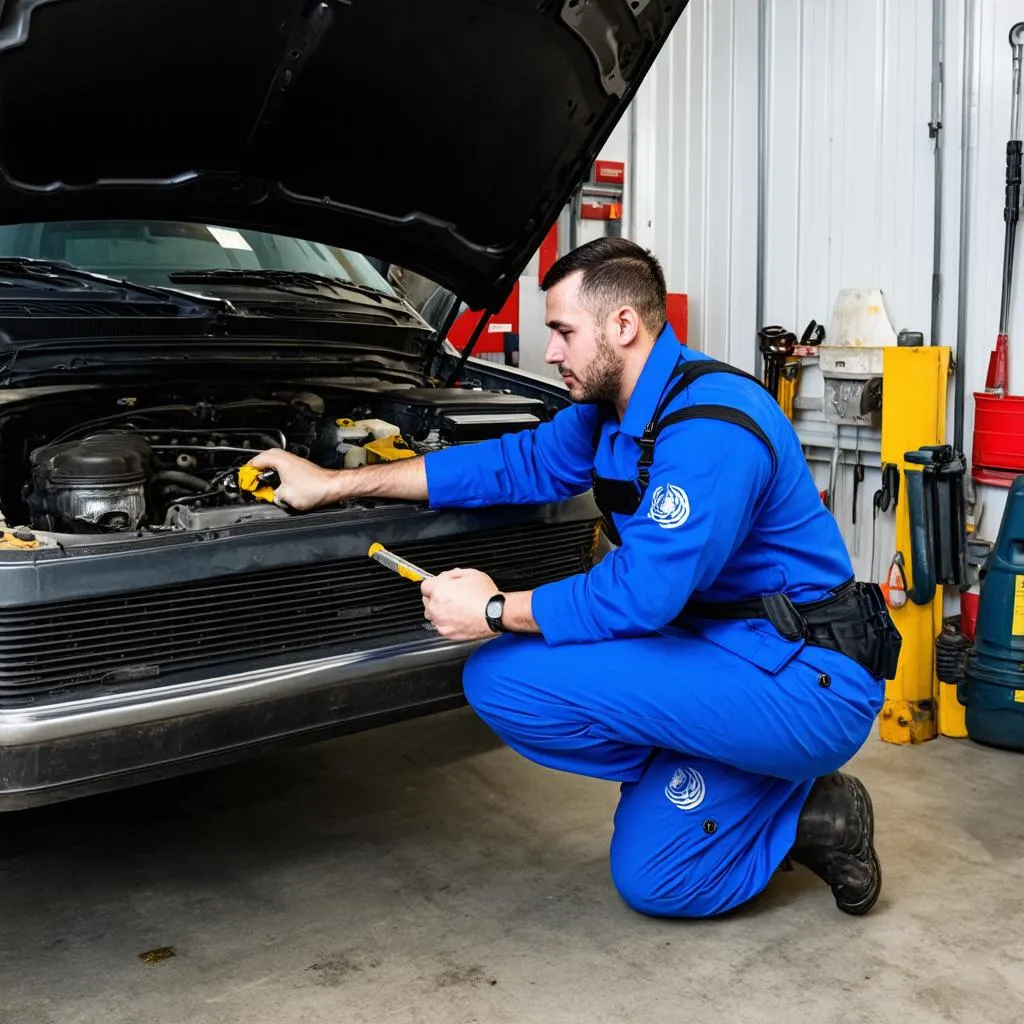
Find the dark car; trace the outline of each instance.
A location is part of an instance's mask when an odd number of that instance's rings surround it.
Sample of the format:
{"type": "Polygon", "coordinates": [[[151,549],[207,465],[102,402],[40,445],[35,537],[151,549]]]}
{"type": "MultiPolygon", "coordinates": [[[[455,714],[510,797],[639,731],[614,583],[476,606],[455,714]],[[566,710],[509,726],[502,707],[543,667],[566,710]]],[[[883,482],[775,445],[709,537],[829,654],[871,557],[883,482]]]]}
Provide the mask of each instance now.
{"type": "Polygon", "coordinates": [[[300,515],[259,499],[240,485],[238,471],[257,451],[278,446],[337,469],[536,428],[568,401],[560,384],[458,353],[444,338],[460,305],[497,310],[622,113],[685,5],[685,0],[404,0],[76,0],[11,0],[0,12],[0,810],[10,810],[195,769],[284,741],[307,740],[459,704],[462,665],[475,645],[442,640],[424,621],[418,588],[366,557],[375,541],[435,572],[459,564],[482,568],[504,589],[524,589],[589,568],[599,540],[599,515],[590,494],[552,505],[439,512],[415,503],[363,500],[300,515]],[[419,309],[395,283],[403,274],[436,284],[419,309]]]}

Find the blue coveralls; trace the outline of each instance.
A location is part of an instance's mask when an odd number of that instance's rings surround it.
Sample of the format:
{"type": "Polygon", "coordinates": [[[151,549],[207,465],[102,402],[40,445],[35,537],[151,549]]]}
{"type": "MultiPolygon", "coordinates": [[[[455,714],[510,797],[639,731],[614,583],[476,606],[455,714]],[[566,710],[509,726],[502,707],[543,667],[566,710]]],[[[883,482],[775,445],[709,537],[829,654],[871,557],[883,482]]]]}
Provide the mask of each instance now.
{"type": "MultiPolygon", "coordinates": [[[[706,601],[737,600],[783,591],[795,602],[819,600],[854,574],[837,523],[822,503],[806,464],[798,437],[776,402],[755,381],[716,372],[695,380],[665,411],[706,403],[733,406],[753,418],[776,448],[777,465],[764,442],[742,426],[711,419],[693,419],[667,428],[658,441],[646,495],[634,516],[614,516],[622,542],[589,572],[536,588],[531,603],[541,636],[505,634],[479,647],[465,667],[464,690],[470,705],[508,745],[540,765],[622,783],[610,853],[611,877],[624,900],[637,911],[656,916],[707,917],[728,911],[761,892],[794,843],[799,814],[815,778],[841,767],[864,744],[884,698],[884,684],[842,653],[785,640],[767,620],[694,621],[685,628],[671,625],[692,595],[706,601]]],[[[667,325],[653,347],[620,424],[612,414],[593,449],[600,408],[592,404],[570,406],[537,429],[426,455],[429,501],[435,508],[554,502],[589,490],[592,467],[603,477],[636,480],[640,438],[679,360],[708,358],[683,348],[667,325]]]]}

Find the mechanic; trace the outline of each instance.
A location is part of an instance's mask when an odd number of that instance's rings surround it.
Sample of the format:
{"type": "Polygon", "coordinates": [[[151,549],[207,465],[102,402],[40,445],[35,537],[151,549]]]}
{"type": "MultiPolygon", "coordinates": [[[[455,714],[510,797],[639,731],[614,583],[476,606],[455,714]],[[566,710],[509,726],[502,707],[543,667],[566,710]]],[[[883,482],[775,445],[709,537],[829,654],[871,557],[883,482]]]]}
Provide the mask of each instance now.
{"type": "Polygon", "coordinates": [[[884,679],[894,676],[900,641],[876,585],[857,584],[838,526],[820,499],[793,426],[757,379],[680,345],[666,318],[666,285],[657,259],[625,238],[600,238],[564,255],[545,276],[548,363],[557,364],[573,403],[536,429],[382,465],[329,472],[279,449],[261,453],[253,463],[279,472],[278,501],[300,510],[363,496],[429,501],[436,508],[557,501],[593,489],[615,547],[589,571],[533,590],[501,594],[487,574],[455,568],[421,584],[425,614],[443,636],[456,640],[492,639],[475,650],[463,672],[467,701],[506,744],[540,765],[621,783],[610,853],[611,877],[625,902],[652,916],[711,917],[738,907],[762,891],[776,871],[795,860],[826,881],[840,910],[856,916],[870,911],[882,887],[871,800],[861,780],[838,770],[863,746],[884,700],[884,679]]]}

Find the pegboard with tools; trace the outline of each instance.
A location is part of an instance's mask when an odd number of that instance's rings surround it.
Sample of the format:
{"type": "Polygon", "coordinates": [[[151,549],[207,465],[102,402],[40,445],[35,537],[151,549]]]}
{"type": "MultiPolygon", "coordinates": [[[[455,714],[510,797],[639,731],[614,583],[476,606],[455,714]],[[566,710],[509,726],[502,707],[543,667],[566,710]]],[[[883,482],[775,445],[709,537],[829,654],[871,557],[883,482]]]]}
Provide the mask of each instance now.
{"type": "Polygon", "coordinates": [[[847,289],[838,293],[827,329],[816,320],[810,320],[800,336],[783,326],[770,326],[758,331],[758,346],[763,368],[763,381],[794,426],[822,499],[838,521],[858,578],[878,580],[884,573],[883,554],[893,546],[893,480],[881,458],[884,363],[883,356],[887,348],[921,345],[923,340],[919,332],[896,332],[888,318],[882,294],[879,289],[847,289]]]}

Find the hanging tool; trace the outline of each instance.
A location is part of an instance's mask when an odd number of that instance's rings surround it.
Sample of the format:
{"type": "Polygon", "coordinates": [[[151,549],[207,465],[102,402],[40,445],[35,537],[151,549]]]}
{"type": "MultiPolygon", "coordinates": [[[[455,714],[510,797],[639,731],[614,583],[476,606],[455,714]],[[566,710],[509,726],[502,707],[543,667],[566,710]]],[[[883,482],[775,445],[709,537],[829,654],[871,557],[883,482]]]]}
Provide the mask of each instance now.
{"type": "Polygon", "coordinates": [[[851,517],[853,532],[854,557],[859,557],[859,535],[857,529],[857,515],[859,488],[864,478],[865,468],[861,462],[858,448],[855,464],[853,470],[852,502],[851,517]]]}
{"type": "Polygon", "coordinates": [[[787,418],[792,422],[794,413],[794,402],[799,383],[801,365],[799,357],[789,356],[779,371],[779,379],[777,401],[787,418]]]}
{"type": "Polygon", "coordinates": [[[1008,324],[1016,229],[1019,215],[1022,159],[1022,146],[1020,126],[1021,105],[1020,101],[1022,58],[1024,54],[1024,22],[1018,22],[1009,31],[1009,41],[1012,51],[1011,136],[1006,145],[1005,205],[1004,210],[1005,231],[999,329],[995,351],[991,352],[986,382],[986,392],[1006,395],[1008,391],[1008,324]]]}
{"type": "Polygon", "coordinates": [[[857,522],[857,512],[859,487],[864,478],[865,466],[858,460],[854,467],[853,488],[852,513],[852,522],[855,526],[857,522]]]}
{"type": "Polygon", "coordinates": [[[900,477],[899,468],[896,464],[883,462],[881,468],[881,487],[875,491],[873,498],[874,515],[876,519],[879,511],[886,513],[891,505],[895,508],[898,503],[900,484],[900,477]]]}
{"type": "Polygon", "coordinates": [[[777,402],[779,398],[779,386],[781,370],[796,344],[796,335],[782,326],[774,325],[758,329],[759,347],[764,363],[764,386],[777,402]]]}
{"type": "Polygon", "coordinates": [[[781,327],[768,327],[759,332],[762,354],[765,358],[766,370],[770,367],[774,374],[774,385],[766,378],[766,386],[773,394],[788,419],[792,422],[794,415],[794,403],[801,375],[802,357],[794,352],[796,347],[812,347],[820,345],[825,337],[825,328],[812,319],[805,329],[798,344],[794,334],[781,327]]]}
{"type": "Polygon", "coordinates": [[[813,347],[820,346],[824,341],[826,334],[824,325],[818,323],[812,319],[808,324],[804,331],[799,344],[802,347],[813,347]]]}
{"type": "Polygon", "coordinates": [[[368,556],[405,579],[418,583],[426,579],[434,578],[432,574],[390,551],[376,541],[369,549],[368,556]]]}
{"type": "Polygon", "coordinates": [[[835,425],[835,437],[830,466],[828,489],[827,506],[830,512],[835,514],[836,500],[836,485],[838,477],[838,467],[841,451],[841,438],[839,425],[835,425]]]}
{"type": "Polygon", "coordinates": [[[887,512],[891,506],[895,508],[898,501],[900,478],[899,468],[896,464],[883,462],[881,466],[881,486],[873,494],[873,514],[871,544],[870,578],[875,579],[877,527],[877,519],[879,512],[887,512]]]}
{"type": "Polygon", "coordinates": [[[966,469],[964,456],[948,445],[927,445],[904,454],[907,499],[910,524],[910,559],[914,580],[910,589],[906,585],[904,553],[897,551],[890,566],[888,584],[892,593],[886,595],[891,607],[902,606],[891,602],[909,600],[917,605],[930,604],[939,585],[960,585],[964,579],[966,538],[964,523],[963,479],[966,469]]]}
{"type": "Polygon", "coordinates": [[[879,585],[887,604],[891,609],[903,608],[907,602],[907,587],[903,554],[897,551],[891,562],[885,583],[879,585]]]}

